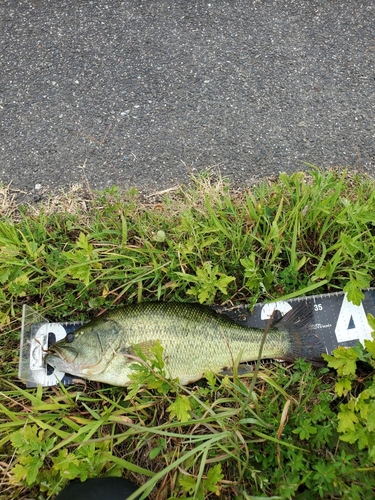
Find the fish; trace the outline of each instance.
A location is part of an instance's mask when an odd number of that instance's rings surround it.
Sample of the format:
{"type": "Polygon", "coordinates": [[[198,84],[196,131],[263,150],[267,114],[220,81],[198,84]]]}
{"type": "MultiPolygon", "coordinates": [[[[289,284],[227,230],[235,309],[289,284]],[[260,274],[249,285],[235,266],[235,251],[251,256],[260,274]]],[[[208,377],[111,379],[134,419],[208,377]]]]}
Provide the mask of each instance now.
{"type": "MultiPolygon", "coordinates": [[[[178,379],[181,385],[186,385],[203,378],[208,371],[217,374],[233,367],[235,363],[244,363],[257,360],[264,330],[238,324],[227,315],[218,313],[208,306],[190,303],[160,302],[144,302],[124,306],[108,312],[84,325],[49,347],[45,360],[48,365],[55,369],[75,376],[116,386],[128,386],[136,360],[137,346],[148,360],[152,357],[152,347],[159,343],[163,348],[163,358],[167,376],[171,379],[178,379]]],[[[322,361],[321,354],[325,352],[324,346],[318,337],[309,331],[309,324],[312,318],[312,311],[306,302],[302,302],[273,324],[268,330],[261,354],[262,359],[273,359],[293,361],[297,358],[303,358],[318,364],[322,361]]]]}

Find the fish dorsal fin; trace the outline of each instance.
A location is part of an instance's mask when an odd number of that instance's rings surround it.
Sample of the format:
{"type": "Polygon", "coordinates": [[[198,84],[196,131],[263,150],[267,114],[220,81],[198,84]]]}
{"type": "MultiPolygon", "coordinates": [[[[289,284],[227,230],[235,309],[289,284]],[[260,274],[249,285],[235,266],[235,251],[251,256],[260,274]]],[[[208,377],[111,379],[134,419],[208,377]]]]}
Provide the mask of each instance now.
{"type": "Polygon", "coordinates": [[[124,355],[128,355],[133,357],[140,357],[140,353],[141,354],[148,359],[153,357],[152,347],[153,348],[157,342],[156,340],[148,340],[141,342],[122,349],[119,352],[124,355]]]}
{"type": "Polygon", "coordinates": [[[210,308],[217,313],[230,318],[234,322],[238,324],[246,325],[251,315],[250,311],[248,310],[247,306],[242,305],[238,306],[229,307],[223,306],[211,306],[210,308]]]}

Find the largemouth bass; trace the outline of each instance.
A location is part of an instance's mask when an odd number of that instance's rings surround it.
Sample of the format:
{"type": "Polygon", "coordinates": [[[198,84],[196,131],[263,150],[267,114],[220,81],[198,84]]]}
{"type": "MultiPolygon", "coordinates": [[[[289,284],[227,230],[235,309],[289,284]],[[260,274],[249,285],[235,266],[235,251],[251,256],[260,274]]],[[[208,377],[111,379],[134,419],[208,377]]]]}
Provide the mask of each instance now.
{"type": "MultiPolygon", "coordinates": [[[[150,348],[158,341],[162,346],[166,372],[170,378],[178,378],[183,385],[193,382],[201,378],[209,371],[218,373],[233,366],[235,361],[244,362],[257,360],[259,352],[263,330],[237,324],[226,315],[220,314],[205,306],[194,304],[152,302],[130,305],[109,312],[81,327],[50,347],[46,357],[47,364],[63,372],[96,381],[119,386],[127,386],[135,354],[134,346],[138,346],[146,356],[150,356],[150,348]]],[[[308,332],[308,324],[311,319],[311,311],[304,302],[290,311],[280,320],[269,329],[262,352],[262,358],[292,360],[302,357],[312,361],[322,361],[321,355],[325,350],[319,338],[308,332]]]]}

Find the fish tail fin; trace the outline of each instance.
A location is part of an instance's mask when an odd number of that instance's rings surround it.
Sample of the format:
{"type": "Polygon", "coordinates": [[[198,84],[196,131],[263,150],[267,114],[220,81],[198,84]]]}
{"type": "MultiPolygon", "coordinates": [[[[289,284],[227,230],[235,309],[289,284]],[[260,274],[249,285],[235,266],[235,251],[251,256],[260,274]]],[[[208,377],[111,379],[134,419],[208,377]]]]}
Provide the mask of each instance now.
{"type": "Polygon", "coordinates": [[[278,321],[273,326],[279,330],[288,333],[290,347],[289,351],[283,358],[284,360],[293,361],[298,358],[304,358],[316,366],[324,366],[324,361],[321,355],[326,352],[323,342],[316,334],[312,332],[310,326],[313,319],[313,312],[311,306],[306,302],[302,302],[286,314],[278,321]]]}

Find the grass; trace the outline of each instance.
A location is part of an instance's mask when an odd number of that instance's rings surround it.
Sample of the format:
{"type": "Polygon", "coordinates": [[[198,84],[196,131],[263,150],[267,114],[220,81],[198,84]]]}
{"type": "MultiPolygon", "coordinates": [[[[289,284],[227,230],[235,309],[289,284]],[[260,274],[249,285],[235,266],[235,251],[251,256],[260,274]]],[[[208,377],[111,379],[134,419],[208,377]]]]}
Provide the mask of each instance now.
{"type": "MultiPolygon", "coordinates": [[[[8,188],[0,191],[0,341],[3,367],[0,377],[0,498],[51,499],[69,480],[104,475],[124,475],[141,485],[139,491],[153,498],[294,499],[338,498],[359,499],[375,496],[374,463],[367,444],[339,440],[340,406],[367,386],[373,376],[371,369],[361,364],[358,376],[351,374],[350,391],[337,395],[335,374],[327,368],[315,369],[301,359],[294,366],[263,362],[257,375],[218,378],[213,375],[193,386],[185,387],[164,378],[162,361],[156,352],[151,368],[139,373],[129,390],[89,382],[84,386],[25,389],[16,377],[22,304],[27,303],[46,317],[58,321],[88,320],[104,310],[137,301],[155,300],[212,303],[253,303],[285,297],[344,290],[355,304],[361,301],[361,289],[374,285],[375,268],[374,181],[364,176],[336,170],[321,172],[313,167],[309,173],[283,174],[277,179],[244,191],[233,190],[227,182],[207,174],[192,180],[188,187],[143,200],[135,190],[124,193],[115,188],[99,193],[76,190],[47,200],[42,207],[16,207],[8,188]]],[[[371,421],[367,422],[371,442],[371,421]]]]}

